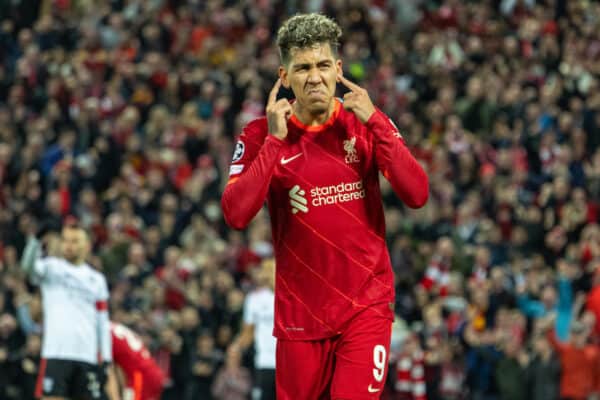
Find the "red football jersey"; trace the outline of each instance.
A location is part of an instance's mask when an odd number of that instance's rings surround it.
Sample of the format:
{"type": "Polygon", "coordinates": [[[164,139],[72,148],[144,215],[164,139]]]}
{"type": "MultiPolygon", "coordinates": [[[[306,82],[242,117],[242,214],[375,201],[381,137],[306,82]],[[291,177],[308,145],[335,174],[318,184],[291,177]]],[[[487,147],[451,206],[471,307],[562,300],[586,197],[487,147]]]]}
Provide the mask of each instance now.
{"type": "Polygon", "coordinates": [[[126,377],[128,386],[132,388],[134,380],[135,373],[141,373],[143,378],[144,382],[150,382],[154,385],[161,383],[164,379],[162,372],[152,357],[150,353],[140,338],[132,331],[123,325],[117,323],[111,322],[111,329],[113,356],[113,360],[123,371],[126,377]]]}
{"type": "MultiPolygon", "coordinates": [[[[385,224],[379,182],[380,170],[390,182],[397,195],[410,207],[420,207],[426,202],[428,195],[428,179],[421,166],[410,153],[392,121],[379,110],[363,125],[353,113],[342,108],[340,99],[335,99],[334,113],[322,126],[305,126],[293,115],[288,122],[288,135],[284,141],[268,134],[267,118],[256,119],[245,127],[236,144],[228,182],[222,198],[224,217],[229,225],[238,229],[245,228],[267,199],[271,220],[276,263],[275,318],[274,333],[277,338],[293,340],[310,340],[331,337],[342,331],[346,321],[369,305],[394,302],[393,274],[385,240],[385,224]]],[[[392,306],[386,316],[393,320],[392,306]]]]}

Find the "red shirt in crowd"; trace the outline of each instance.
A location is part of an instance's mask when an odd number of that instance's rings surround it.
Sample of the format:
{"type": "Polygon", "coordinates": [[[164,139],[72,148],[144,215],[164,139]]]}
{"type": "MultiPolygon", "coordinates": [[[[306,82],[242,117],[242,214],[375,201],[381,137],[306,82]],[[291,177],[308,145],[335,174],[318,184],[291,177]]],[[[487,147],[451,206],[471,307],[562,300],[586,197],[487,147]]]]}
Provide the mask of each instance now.
{"type": "Polygon", "coordinates": [[[560,394],[561,398],[578,399],[587,399],[589,395],[597,391],[598,387],[600,367],[600,354],[597,345],[588,344],[581,348],[575,347],[571,342],[559,342],[556,336],[556,334],[553,330],[548,333],[548,337],[560,357],[561,371],[560,394]]]}

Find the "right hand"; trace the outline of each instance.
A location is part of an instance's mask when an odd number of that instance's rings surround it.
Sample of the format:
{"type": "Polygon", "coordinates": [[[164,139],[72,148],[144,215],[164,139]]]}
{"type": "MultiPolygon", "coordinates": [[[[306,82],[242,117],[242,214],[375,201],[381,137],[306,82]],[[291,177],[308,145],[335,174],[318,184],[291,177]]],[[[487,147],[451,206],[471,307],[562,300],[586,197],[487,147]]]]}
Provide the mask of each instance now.
{"type": "Polygon", "coordinates": [[[278,79],[270,92],[266,108],[266,113],[269,133],[282,140],[286,137],[288,132],[287,127],[287,122],[292,115],[293,112],[292,107],[288,100],[284,98],[276,100],[278,92],[281,86],[281,79],[278,79]]]}

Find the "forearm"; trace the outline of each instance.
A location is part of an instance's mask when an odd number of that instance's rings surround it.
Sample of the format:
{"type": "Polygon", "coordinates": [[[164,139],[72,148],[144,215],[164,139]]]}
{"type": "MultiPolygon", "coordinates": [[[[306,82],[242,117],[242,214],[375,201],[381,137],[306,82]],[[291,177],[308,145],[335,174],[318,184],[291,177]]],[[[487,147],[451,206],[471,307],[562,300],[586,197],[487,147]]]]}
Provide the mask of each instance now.
{"type": "Polygon", "coordinates": [[[99,349],[102,361],[106,363],[112,363],[112,343],[110,331],[110,327],[109,316],[108,311],[105,306],[106,302],[98,302],[98,314],[97,318],[98,324],[98,337],[99,349]]]}
{"type": "Polygon", "coordinates": [[[240,333],[237,337],[232,344],[240,347],[244,351],[250,347],[253,342],[254,338],[254,325],[244,324],[240,333]]]}
{"type": "Polygon", "coordinates": [[[261,208],[265,201],[272,175],[276,165],[281,147],[284,142],[271,136],[268,136],[257,156],[252,162],[247,172],[240,176],[232,178],[225,188],[221,201],[224,217],[228,225],[236,229],[244,229],[261,208]]]}
{"type": "Polygon", "coordinates": [[[564,277],[560,277],[558,280],[558,292],[559,296],[558,309],[570,312],[572,308],[573,304],[573,292],[571,282],[570,280],[564,277]]]}
{"type": "Polygon", "coordinates": [[[517,305],[520,310],[528,317],[539,317],[543,316],[545,312],[544,307],[541,302],[536,301],[531,299],[526,295],[522,294],[517,297],[517,305]]]}
{"type": "Polygon", "coordinates": [[[41,332],[41,328],[31,317],[28,304],[24,303],[17,306],[17,319],[22,330],[24,334],[28,336],[28,335],[41,332]]]}
{"type": "Polygon", "coordinates": [[[371,131],[374,136],[375,151],[378,168],[390,183],[394,191],[406,205],[412,208],[419,208],[426,204],[429,194],[429,185],[428,178],[424,170],[408,149],[387,116],[380,111],[376,111],[369,119],[366,124],[367,128],[371,131]]]}
{"type": "Polygon", "coordinates": [[[21,268],[27,275],[31,275],[34,271],[34,266],[36,261],[41,255],[41,243],[35,236],[31,236],[27,238],[27,242],[20,261],[21,268]]]}

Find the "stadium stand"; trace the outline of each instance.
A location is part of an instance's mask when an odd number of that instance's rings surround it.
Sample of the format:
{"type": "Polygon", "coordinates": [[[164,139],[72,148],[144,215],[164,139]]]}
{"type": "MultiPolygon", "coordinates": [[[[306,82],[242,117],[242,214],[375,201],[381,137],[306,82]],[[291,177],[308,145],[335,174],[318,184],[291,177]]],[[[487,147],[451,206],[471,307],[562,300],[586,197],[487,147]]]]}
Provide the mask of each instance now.
{"type": "Polygon", "coordinates": [[[57,253],[57,231],[67,217],[74,217],[91,232],[95,246],[90,263],[105,274],[110,284],[110,317],[138,332],[169,379],[163,399],[229,399],[221,365],[238,365],[249,385],[254,356],[228,348],[241,326],[244,297],[251,289],[253,268],[272,256],[269,222],[262,212],[246,232],[229,231],[223,222],[219,201],[228,173],[235,137],[245,123],[261,115],[279,60],[272,38],[282,19],[300,11],[321,11],[337,19],[346,33],[342,47],[345,75],[367,88],[375,104],[392,117],[413,153],[426,167],[432,189],[428,206],[416,211],[402,207],[382,179],[389,245],[397,282],[396,323],[394,327],[392,369],[383,399],[582,399],[600,391],[600,214],[600,3],[586,0],[316,0],[304,1],[284,0],[0,0],[0,400],[32,399],[39,359],[41,314],[39,293],[19,273],[18,261],[28,234],[42,232],[48,254],[57,253]]]}

